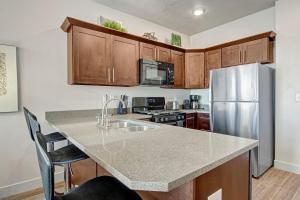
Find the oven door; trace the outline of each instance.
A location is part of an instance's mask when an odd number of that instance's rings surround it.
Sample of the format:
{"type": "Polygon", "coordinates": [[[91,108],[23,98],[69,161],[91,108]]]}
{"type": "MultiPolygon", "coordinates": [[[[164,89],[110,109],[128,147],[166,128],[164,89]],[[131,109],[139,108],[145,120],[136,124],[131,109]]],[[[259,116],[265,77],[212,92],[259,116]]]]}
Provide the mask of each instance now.
{"type": "Polygon", "coordinates": [[[169,74],[168,69],[165,65],[161,65],[160,63],[152,61],[153,62],[150,61],[148,62],[144,60],[141,60],[140,63],[140,84],[143,85],[166,85],[168,82],[168,78],[169,74]]]}

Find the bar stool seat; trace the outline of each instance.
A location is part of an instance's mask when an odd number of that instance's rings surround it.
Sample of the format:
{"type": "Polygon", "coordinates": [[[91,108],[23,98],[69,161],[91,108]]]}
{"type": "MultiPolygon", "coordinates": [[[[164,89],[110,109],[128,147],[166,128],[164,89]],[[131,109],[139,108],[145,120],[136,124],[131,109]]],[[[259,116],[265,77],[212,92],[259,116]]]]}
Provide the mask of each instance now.
{"type": "Polygon", "coordinates": [[[56,142],[62,141],[67,139],[60,133],[58,132],[54,132],[46,135],[45,136],[45,137],[47,141],[47,143],[56,142]]]}
{"type": "Polygon", "coordinates": [[[102,176],[93,179],[89,181],[74,189],[74,190],[69,193],[65,195],[60,197],[56,197],[56,200],[141,200],[141,198],[133,191],[129,189],[119,181],[115,178],[108,176],[102,176]]]}
{"type": "Polygon", "coordinates": [[[56,165],[62,165],[71,163],[82,160],[88,158],[88,156],[75,146],[76,145],[71,144],[67,146],[66,146],[52,152],[49,152],[50,156],[51,154],[53,164],[56,165]]]}

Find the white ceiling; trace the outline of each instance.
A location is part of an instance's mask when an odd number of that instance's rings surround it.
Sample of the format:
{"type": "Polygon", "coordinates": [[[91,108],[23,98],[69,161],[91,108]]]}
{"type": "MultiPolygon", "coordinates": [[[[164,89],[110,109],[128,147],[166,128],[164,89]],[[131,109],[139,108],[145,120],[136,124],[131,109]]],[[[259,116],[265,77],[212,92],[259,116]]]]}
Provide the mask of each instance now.
{"type": "Polygon", "coordinates": [[[217,26],[234,20],[248,15],[273,6],[275,5],[275,0],[94,0],[111,8],[116,9],[131,15],[159,24],[163,26],[188,35],[192,35],[217,26]],[[205,9],[205,14],[201,16],[193,16],[192,10],[201,7],[205,9]]]}

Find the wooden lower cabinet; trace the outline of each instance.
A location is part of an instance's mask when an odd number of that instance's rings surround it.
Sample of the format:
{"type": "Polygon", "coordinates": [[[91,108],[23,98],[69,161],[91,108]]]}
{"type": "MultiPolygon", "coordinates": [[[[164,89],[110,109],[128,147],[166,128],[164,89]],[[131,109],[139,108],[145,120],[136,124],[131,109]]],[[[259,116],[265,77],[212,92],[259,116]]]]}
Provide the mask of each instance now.
{"type": "MultiPolygon", "coordinates": [[[[222,200],[250,200],[251,188],[250,163],[249,161],[250,157],[250,151],[243,154],[194,179],[171,191],[167,192],[135,191],[141,196],[143,200],[206,200],[214,193],[219,190],[222,190],[222,200]]],[[[82,161],[72,164],[72,169],[74,174],[72,178],[72,183],[77,183],[78,180],[84,180],[79,183],[80,184],[97,176],[112,175],[91,159],[82,161]]]]}
{"type": "Polygon", "coordinates": [[[185,127],[188,128],[194,129],[196,128],[195,121],[196,121],[195,118],[195,113],[190,113],[186,114],[186,116],[185,127]]]}
{"type": "Polygon", "coordinates": [[[210,131],[210,121],[209,114],[205,113],[188,113],[187,115],[186,113],[186,118],[185,127],[188,128],[195,129],[199,130],[210,131]]]}
{"type": "Polygon", "coordinates": [[[196,114],[197,116],[197,120],[196,125],[198,130],[202,130],[209,131],[210,129],[210,121],[209,114],[203,113],[198,113],[196,114]]]}

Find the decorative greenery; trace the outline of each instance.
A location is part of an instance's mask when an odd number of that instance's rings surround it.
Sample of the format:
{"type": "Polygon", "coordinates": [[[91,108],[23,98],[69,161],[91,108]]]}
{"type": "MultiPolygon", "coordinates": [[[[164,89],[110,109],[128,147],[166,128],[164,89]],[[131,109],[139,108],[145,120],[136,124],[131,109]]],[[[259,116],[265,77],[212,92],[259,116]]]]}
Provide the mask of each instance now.
{"type": "Polygon", "coordinates": [[[103,26],[109,28],[123,32],[127,32],[127,31],[123,26],[122,28],[122,24],[118,22],[110,20],[106,20],[103,24],[103,26]]]}
{"type": "Polygon", "coordinates": [[[181,36],[174,33],[172,33],[171,36],[171,44],[174,45],[181,47],[181,36]]]}

